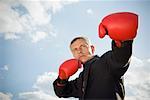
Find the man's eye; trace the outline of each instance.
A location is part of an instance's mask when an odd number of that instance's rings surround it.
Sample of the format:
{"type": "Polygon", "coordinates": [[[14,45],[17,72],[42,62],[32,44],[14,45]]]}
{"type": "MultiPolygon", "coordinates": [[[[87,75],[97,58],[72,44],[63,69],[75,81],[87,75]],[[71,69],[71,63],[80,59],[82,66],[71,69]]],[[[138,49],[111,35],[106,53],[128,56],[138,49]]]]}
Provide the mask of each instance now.
{"type": "Polygon", "coordinates": [[[71,51],[77,51],[77,48],[76,48],[71,51]]]}
{"type": "Polygon", "coordinates": [[[84,45],[79,46],[82,48],[86,48],[88,46],[84,45]]]}

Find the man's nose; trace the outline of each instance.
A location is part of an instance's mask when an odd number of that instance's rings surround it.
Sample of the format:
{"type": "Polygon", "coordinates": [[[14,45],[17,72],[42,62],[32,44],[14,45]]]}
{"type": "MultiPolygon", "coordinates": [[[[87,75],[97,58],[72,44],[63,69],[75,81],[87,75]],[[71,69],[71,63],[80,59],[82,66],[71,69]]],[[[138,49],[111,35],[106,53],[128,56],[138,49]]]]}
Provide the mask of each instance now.
{"type": "Polygon", "coordinates": [[[77,51],[78,54],[82,53],[82,49],[80,48],[78,48],[77,51]]]}

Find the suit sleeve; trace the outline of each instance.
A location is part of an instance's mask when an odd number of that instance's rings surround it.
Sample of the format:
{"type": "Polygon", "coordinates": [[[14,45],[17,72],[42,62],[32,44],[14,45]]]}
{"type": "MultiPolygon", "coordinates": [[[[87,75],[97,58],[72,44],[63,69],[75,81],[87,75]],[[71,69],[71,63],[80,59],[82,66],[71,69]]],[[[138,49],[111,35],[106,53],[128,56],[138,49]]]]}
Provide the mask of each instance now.
{"type": "Polygon", "coordinates": [[[53,83],[54,91],[56,95],[60,98],[63,97],[63,98],[72,97],[76,97],[77,98],[81,97],[82,93],[81,89],[82,91],[82,86],[81,88],[82,84],[82,80],[81,75],[79,77],[74,80],[70,81],[66,80],[62,86],[57,85],[57,84],[60,80],[58,77],[53,83]]]}
{"type": "Polygon", "coordinates": [[[108,65],[110,69],[110,70],[114,76],[119,77],[123,76],[124,74],[127,70],[129,66],[130,62],[130,58],[132,54],[132,46],[133,40],[130,40],[126,41],[122,42],[122,43],[121,47],[117,47],[114,41],[112,41],[112,49],[107,56],[107,59],[108,65]]]}

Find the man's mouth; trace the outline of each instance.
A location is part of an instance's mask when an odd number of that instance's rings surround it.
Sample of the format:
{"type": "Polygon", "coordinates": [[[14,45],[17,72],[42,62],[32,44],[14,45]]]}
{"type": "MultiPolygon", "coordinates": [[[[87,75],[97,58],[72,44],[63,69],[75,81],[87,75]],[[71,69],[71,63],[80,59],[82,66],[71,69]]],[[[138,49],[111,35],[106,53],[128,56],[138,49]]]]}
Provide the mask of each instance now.
{"type": "Polygon", "coordinates": [[[86,56],[84,55],[80,56],[79,55],[79,60],[81,60],[86,56]]]}
{"type": "Polygon", "coordinates": [[[79,59],[83,57],[84,57],[84,55],[80,55],[82,56],[79,56],[79,59]]]}

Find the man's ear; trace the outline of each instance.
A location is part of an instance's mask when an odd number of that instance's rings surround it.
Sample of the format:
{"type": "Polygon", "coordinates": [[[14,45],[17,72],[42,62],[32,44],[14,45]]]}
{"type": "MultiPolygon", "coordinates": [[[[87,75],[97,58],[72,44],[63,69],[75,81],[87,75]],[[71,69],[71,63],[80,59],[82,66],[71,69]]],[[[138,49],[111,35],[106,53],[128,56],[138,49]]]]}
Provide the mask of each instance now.
{"type": "Polygon", "coordinates": [[[95,48],[92,44],[91,47],[92,54],[94,54],[95,50],[95,48]]]}

